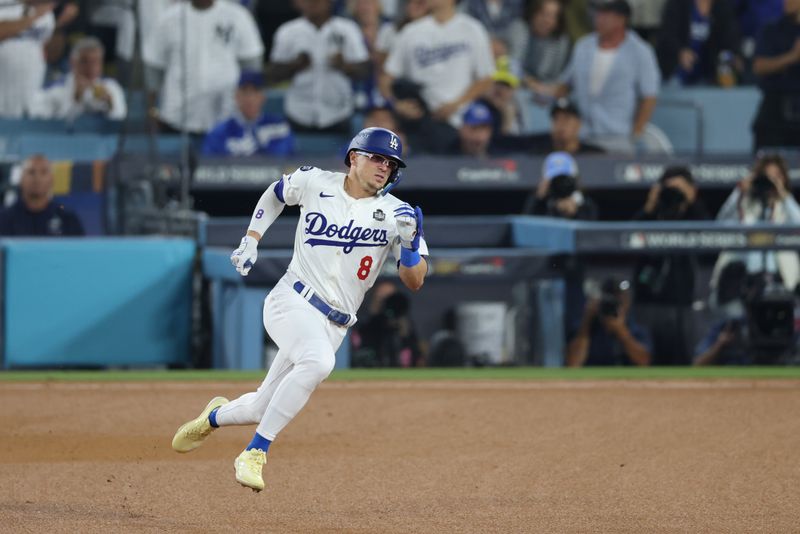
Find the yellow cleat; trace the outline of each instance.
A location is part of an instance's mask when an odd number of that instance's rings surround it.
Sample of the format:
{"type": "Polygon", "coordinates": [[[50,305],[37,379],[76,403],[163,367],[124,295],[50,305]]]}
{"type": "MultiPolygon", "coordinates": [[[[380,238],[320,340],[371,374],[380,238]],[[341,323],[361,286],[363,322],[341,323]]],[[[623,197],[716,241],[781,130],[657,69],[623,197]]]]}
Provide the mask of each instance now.
{"type": "Polygon", "coordinates": [[[262,468],[266,461],[266,455],[264,451],[260,449],[250,449],[242,452],[236,459],[234,463],[237,481],[244,486],[253,489],[256,493],[264,489],[264,484],[262,476],[262,468]]]}
{"type": "Polygon", "coordinates": [[[199,447],[214,429],[208,420],[208,416],[212,410],[228,403],[228,399],[221,397],[214,397],[207,405],[200,415],[196,418],[182,425],[177,431],[172,441],[172,448],[176,451],[182,453],[189,452],[199,447]]]}

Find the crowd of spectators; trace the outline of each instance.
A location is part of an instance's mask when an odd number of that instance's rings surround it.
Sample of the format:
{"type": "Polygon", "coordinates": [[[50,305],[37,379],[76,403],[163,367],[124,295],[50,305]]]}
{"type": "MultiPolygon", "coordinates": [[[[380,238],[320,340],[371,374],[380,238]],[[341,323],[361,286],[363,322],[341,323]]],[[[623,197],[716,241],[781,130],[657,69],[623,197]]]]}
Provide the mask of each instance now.
{"type": "Polygon", "coordinates": [[[529,123],[523,108],[538,105],[548,110],[558,98],[568,97],[581,119],[580,141],[612,153],[631,154],[658,150],[647,138],[653,130],[650,120],[662,86],[757,84],[764,95],[754,125],[755,148],[800,145],[800,69],[800,0],[295,0],[282,7],[263,0],[169,0],[62,2],[15,0],[0,6],[0,118],[63,118],[69,121],[84,113],[120,120],[127,116],[122,90],[148,93],[146,112],[152,132],[188,131],[202,148],[204,135],[236,113],[235,96],[241,71],[262,71],[265,87],[280,86],[286,119],[295,133],[351,133],[360,116],[378,107],[392,112],[415,152],[454,153],[463,115],[479,99],[492,113],[492,141],[487,153],[529,150],[524,138],[546,126],[529,123]],[[132,75],[135,60],[143,60],[145,77],[132,75]],[[96,54],[106,68],[96,68],[96,54]]]}

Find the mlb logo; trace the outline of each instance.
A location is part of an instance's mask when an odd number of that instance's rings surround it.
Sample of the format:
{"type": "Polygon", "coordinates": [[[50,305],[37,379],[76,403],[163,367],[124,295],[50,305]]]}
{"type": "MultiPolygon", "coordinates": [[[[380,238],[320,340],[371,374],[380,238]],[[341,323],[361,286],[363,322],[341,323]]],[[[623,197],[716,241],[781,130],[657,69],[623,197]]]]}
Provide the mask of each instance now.
{"type": "Polygon", "coordinates": [[[373,214],[373,218],[378,221],[384,221],[385,219],[385,214],[381,209],[377,209],[373,214]]]}

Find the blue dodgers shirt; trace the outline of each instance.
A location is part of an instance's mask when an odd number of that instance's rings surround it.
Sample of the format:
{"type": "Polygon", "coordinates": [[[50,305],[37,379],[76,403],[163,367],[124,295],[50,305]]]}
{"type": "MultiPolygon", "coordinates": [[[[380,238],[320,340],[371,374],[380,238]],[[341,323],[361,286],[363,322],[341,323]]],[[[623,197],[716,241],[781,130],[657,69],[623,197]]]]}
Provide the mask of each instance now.
{"type": "Polygon", "coordinates": [[[264,114],[256,122],[248,123],[239,115],[230,118],[214,127],[205,137],[202,154],[212,156],[243,156],[260,155],[283,156],[291,155],[294,150],[294,139],[290,126],[286,120],[277,116],[264,114]]]}

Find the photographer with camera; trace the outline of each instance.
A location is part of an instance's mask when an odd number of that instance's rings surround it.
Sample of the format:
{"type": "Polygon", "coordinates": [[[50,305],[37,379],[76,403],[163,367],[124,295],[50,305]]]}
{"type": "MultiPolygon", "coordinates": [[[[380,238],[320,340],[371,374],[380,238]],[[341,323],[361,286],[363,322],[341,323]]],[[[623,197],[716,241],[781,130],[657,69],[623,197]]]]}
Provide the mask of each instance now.
{"type": "Polygon", "coordinates": [[[395,283],[387,280],[378,283],[372,291],[369,311],[370,315],[353,330],[351,338],[352,346],[351,367],[412,367],[424,365],[424,356],[421,344],[411,317],[411,302],[408,296],[399,290],[395,283]]]}
{"type": "Polygon", "coordinates": [[[747,347],[747,274],[745,264],[739,261],[734,261],[726,265],[720,274],[715,309],[717,318],[711,325],[696,347],[693,365],[697,366],[714,365],[746,365],[752,363],[747,347]]]}
{"type": "Polygon", "coordinates": [[[579,220],[597,220],[597,208],[595,203],[578,189],[579,171],[575,160],[568,152],[553,152],[547,156],[543,165],[542,177],[534,194],[529,196],[523,209],[523,214],[555,217],[579,220]]]}
{"type": "Polygon", "coordinates": [[[630,284],[626,281],[619,282],[612,278],[603,281],[599,293],[589,300],[585,308],[580,326],[567,345],[566,365],[570,367],[612,365],[625,365],[648,366],[651,360],[651,342],[649,333],[634,321],[629,313],[631,301],[629,291],[630,284]]]}
{"type": "MultiPolygon", "coordinates": [[[[792,195],[787,165],[784,159],[778,155],[770,154],[758,157],[751,174],[740,182],[725,201],[717,216],[718,221],[734,221],[747,225],[761,223],[783,224],[787,223],[800,224],[800,206],[792,195]]],[[[796,251],[766,251],[726,252],[720,254],[711,279],[712,294],[717,286],[717,281],[723,268],[732,261],[743,261],[749,274],[764,273],[771,280],[781,282],[788,291],[794,291],[800,281],[800,262],[796,251]]]]}
{"type": "Polygon", "coordinates": [[[796,297],[780,285],[770,287],[762,274],[749,274],[743,261],[733,261],[726,264],[721,270],[713,298],[714,310],[717,317],[695,350],[694,365],[759,365],[785,363],[792,354],[796,341],[794,310],[796,297]]]}
{"type": "MultiPolygon", "coordinates": [[[[736,345],[746,346],[750,362],[761,364],[774,364],[782,361],[795,347],[794,320],[795,293],[800,282],[800,258],[795,250],[754,250],[750,251],[725,251],[719,255],[712,274],[710,304],[713,309],[723,309],[725,304],[725,273],[733,266],[740,265],[746,277],[747,294],[744,299],[747,341],[736,345]]],[[[744,225],[800,223],[800,206],[792,195],[786,161],[779,155],[769,154],[758,157],[751,173],[737,185],[721,208],[716,219],[720,221],[734,221],[744,225]]],[[[699,356],[695,363],[724,363],[713,353],[699,356]]]]}
{"type": "MultiPolygon", "coordinates": [[[[528,196],[522,214],[554,217],[575,220],[597,220],[597,209],[595,203],[579,190],[579,172],[577,164],[573,157],[565,152],[552,152],[545,160],[542,171],[542,176],[536,189],[528,196]]],[[[584,266],[577,256],[564,254],[551,257],[551,267],[553,273],[564,280],[564,324],[565,342],[569,342],[569,334],[575,330],[580,322],[585,303],[584,286],[584,266]]]]}
{"type": "MultiPolygon", "coordinates": [[[[692,322],[691,309],[695,296],[696,257],[690,254],[670,253],[641,256],[636,263],[634,274],[634,288],[637,317],[649,328],[653,338],[653,365],[684,365],[690,362],[692,336],[692,322]]],[[[643,209],[635,215],[634,220],[647,221],[681,221],[704,220],[709,218],[705,205],[699,197],[691,172],[687,167],[677,166],[666,168],[658,182],[652,186],[643,209]]]]}

